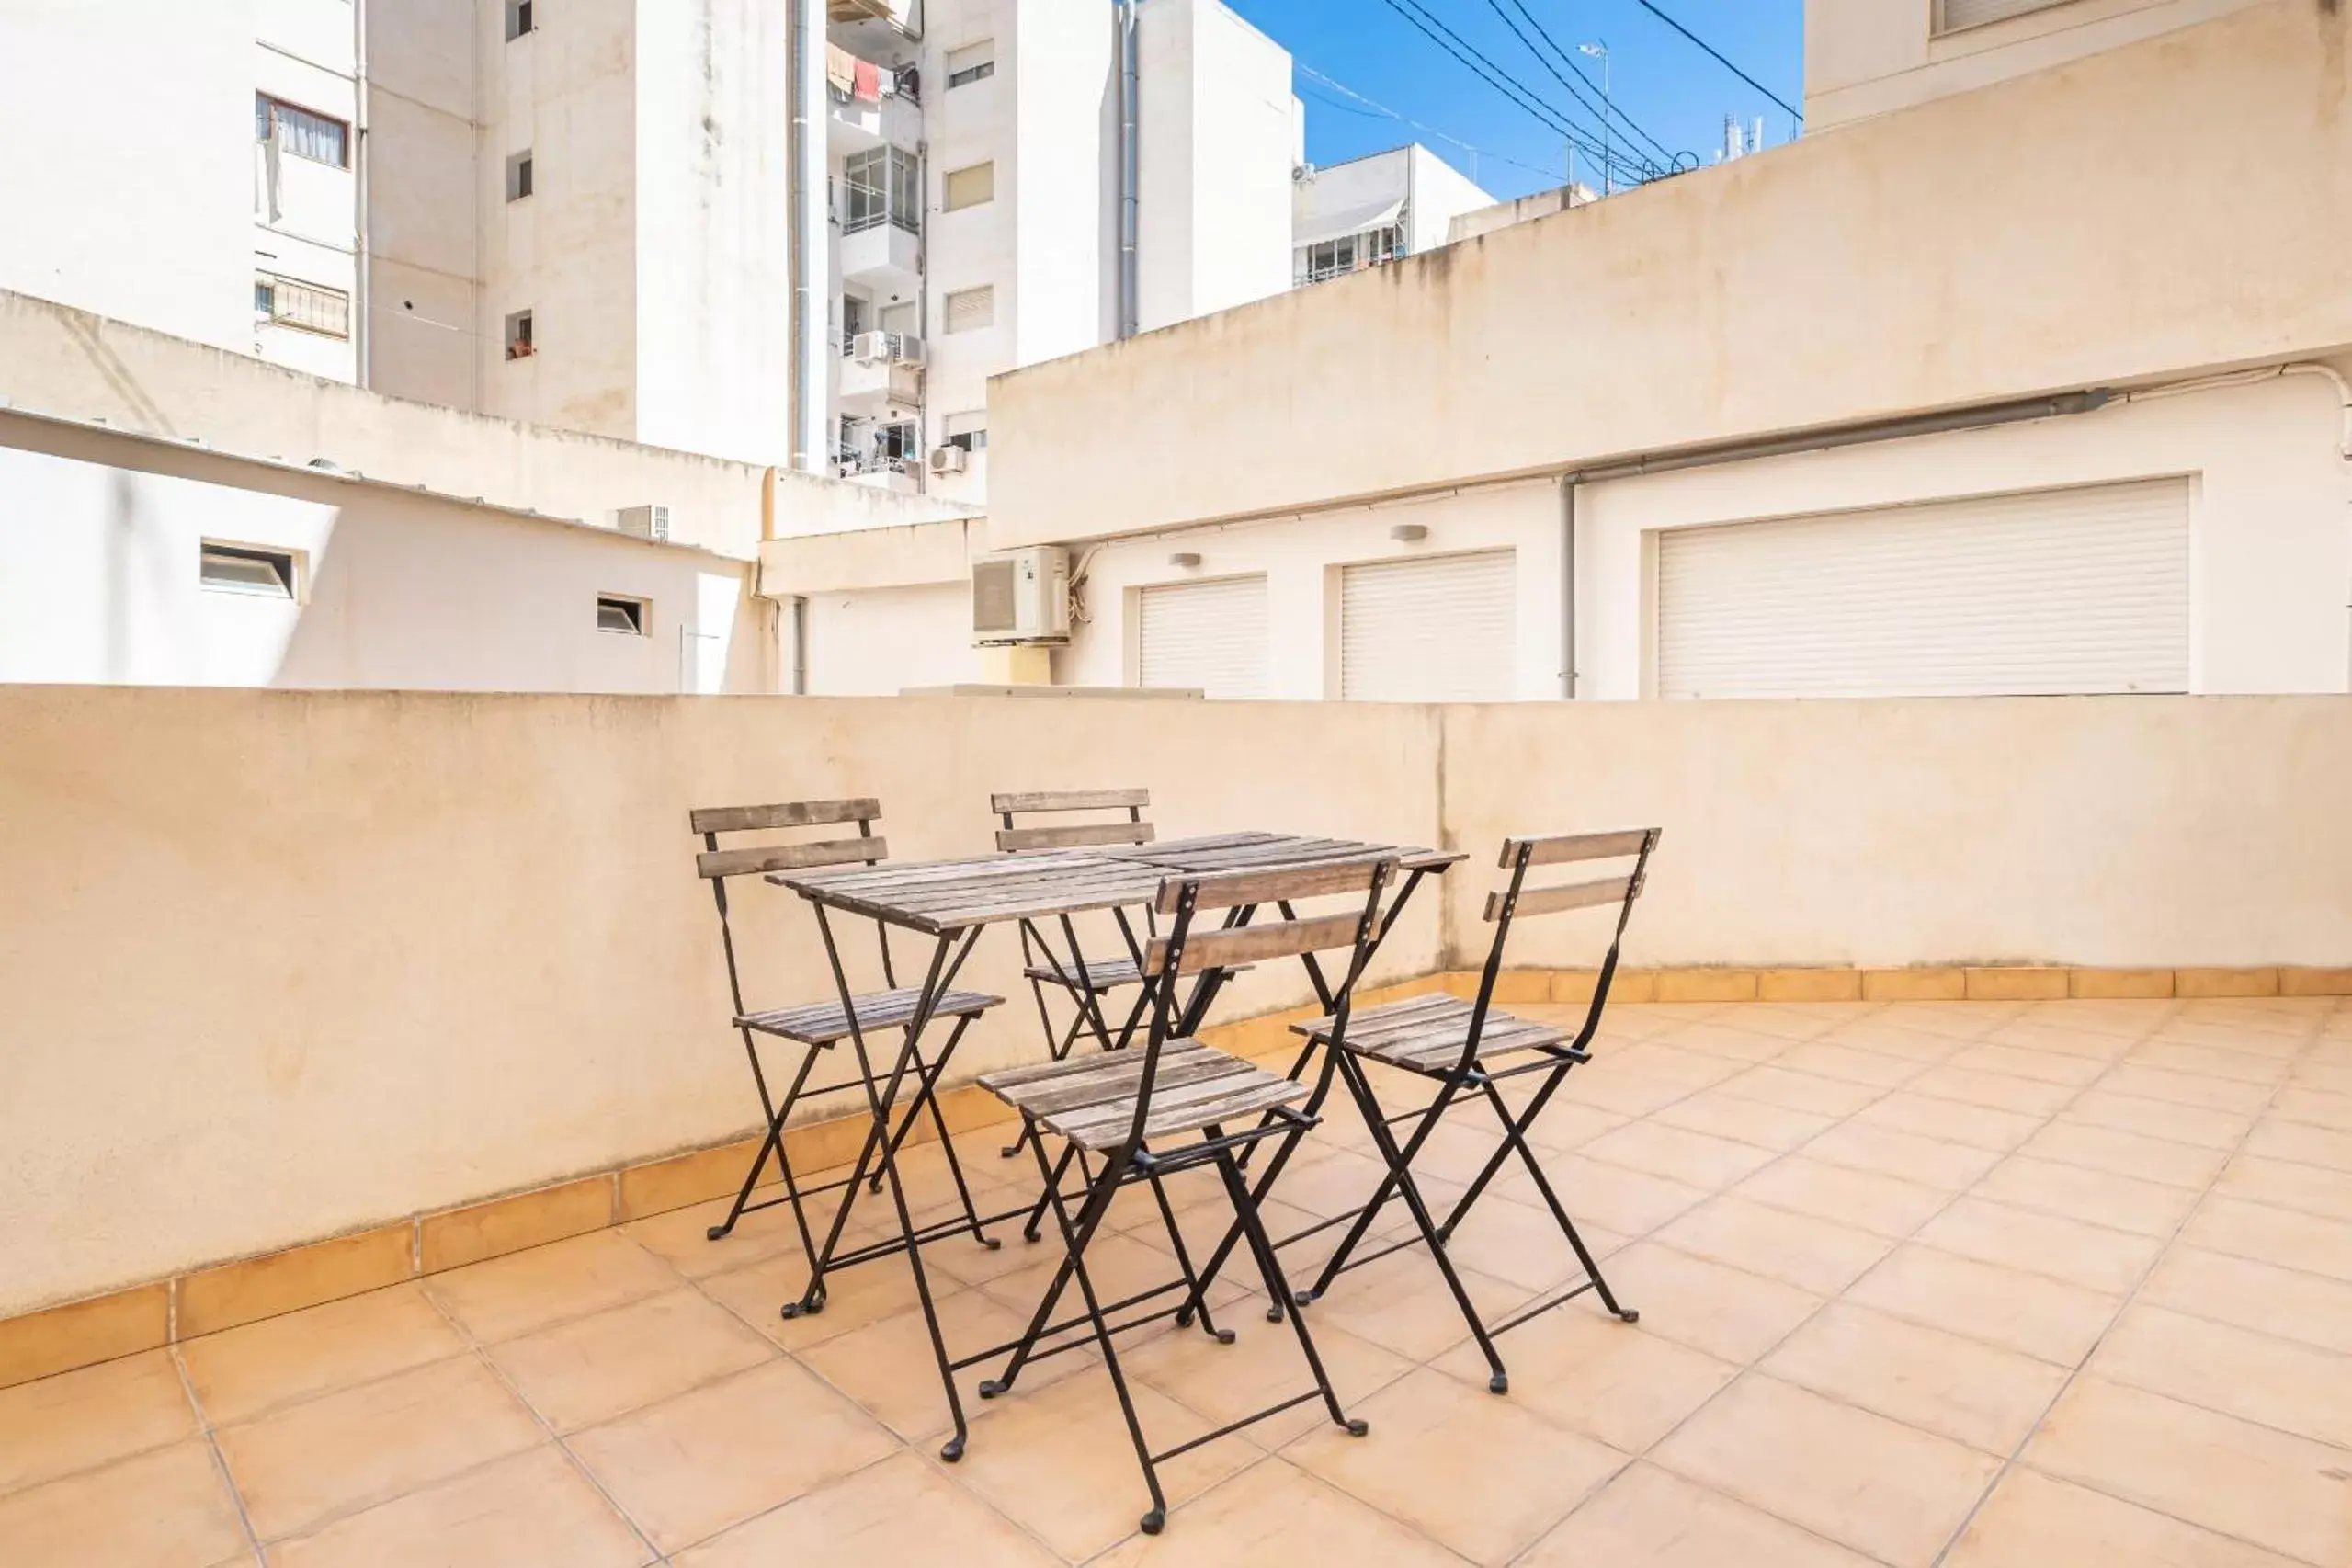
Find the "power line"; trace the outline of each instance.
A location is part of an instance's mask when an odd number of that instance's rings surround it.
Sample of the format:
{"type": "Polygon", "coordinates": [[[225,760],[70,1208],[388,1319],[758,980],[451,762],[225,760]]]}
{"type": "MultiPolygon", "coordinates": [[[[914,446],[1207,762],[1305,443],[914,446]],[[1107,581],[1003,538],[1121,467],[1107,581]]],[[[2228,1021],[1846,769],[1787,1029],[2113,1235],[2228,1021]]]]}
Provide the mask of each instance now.
{"type": "Polygon", "coordinates": [[[1646,142],[1670,168],[1675,163],[1676,155],[1624,111],[1616,108],[1610,96],[1601,90],[1520,0],[1509,0],[1535,35],[1574,74],[1586,91],[1582,91],[1554,66],[1501,8],[1500,0],[1488,0],[1488,5],[1497,12],[1538,60],[1574,97],[1589,109],[1595,108],[1587,91],[1600,95],[1601,102],[1596,111],[1605,128],[1612,116],[1642,142],[1646,142]]]}
{"type": "Polygon", "coordinates": [[[1801,123],[1804,118],[1801,110],[1789,104],[1710,44],[1650,0],[1636,0],[1639,4],[1749,85],[1761,93],[1801,123]]]}
{"type": "Polygon", "coordinates": [[[1483,78],[1521,109],[1588,154],[1625,172],[1630,179],[1636,179],[1648,173],[1618,157],[1612,149],[1585,136],[1532,91],[1459,36],[1414,0],[1383,0],[1384,4],[1463,66],[1483,78]]]}
{"type": "Polygon", "coordinates": [[[1367,107],[1359,109],[1313,93],[1307,96],[1335,108],[1369,118],[1385,117],[1482,158],[1488,158],[1554,181],[1565,178],[1562,171],[1536,165],[1471,144],[1450,133],[1407,117],[1299,61],[1296,68],[1307,77],[1367,107]]]}

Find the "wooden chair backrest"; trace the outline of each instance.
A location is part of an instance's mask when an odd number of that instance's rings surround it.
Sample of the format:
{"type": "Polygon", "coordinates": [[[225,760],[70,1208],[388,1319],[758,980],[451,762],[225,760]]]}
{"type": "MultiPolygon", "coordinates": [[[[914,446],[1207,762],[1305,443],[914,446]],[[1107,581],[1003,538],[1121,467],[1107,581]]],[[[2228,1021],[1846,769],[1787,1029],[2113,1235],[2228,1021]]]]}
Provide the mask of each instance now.
{"type": "Polygon", "coordinates": [[[697,873],[708,880],[861,862],[870,865],[888,857],[887,842],[871,831],[881,813],[878,801],[872,798],[697,809],[690,812],[690,830],[704,838],[705,849],[697,856],[697,873]],[[719,835],[838,824],[855,822],[858,836],[728,848],[718,847],[719,835]]]}
{"type": "Polygon", "coordinates": [[[1142,815],[1150,803],[1149,790],[1140,788],[999,793],[992,795],[990,810],[1001,819],[995,840],[1000,851],[1080,847],[1112,845],[1139,845],[1153,842],[1155,830],[1142,815]],[[1023,815],[1124,811],[1127,820],[1025,827],[1017,825],[1016,817],[1023,815]]]}

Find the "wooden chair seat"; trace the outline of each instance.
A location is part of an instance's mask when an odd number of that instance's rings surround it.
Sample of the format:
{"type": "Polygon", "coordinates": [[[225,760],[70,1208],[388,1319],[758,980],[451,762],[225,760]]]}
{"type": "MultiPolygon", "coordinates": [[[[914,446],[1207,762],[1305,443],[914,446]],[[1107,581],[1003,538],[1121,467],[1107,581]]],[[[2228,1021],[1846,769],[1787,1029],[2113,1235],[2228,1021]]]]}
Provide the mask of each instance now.
{"type": "MultiPolygon", "coordinates": [[[[1473,1012],[1473,1005],[1450,995],[1432,994],[1352,1013],[1344,1043],[1346,1050],[1370,1060],[1424,1074],[1443,1076],[1460,1064],[1473,1012]]],[[[1564,1030],[1489,1008],[1479,1045],[1478,1059],[1561,1043],[1569,1037],[1564,1030]]],[[[1291,1027],[1294,1032],[1327,1044],[1336,1020],[1327,1017],[1291,1027]]]]}
{"type": "Polygon", "coordinates": [[[1050,963],[1034,963],[1026,968],[1025,976],[1034,981],[1062,986],[1074,991],[1105,992],[1139,983],[1142,979],[1141,967],[1132,956],[1085,960],[1083,982],[1077,965],[1066,961],[1059,971],[1050,963]]]}
{"type": "MultiPolygon", "coordinates": [[[[738,1015],[737,1026],[812,1045],[830,1045],[852,1034],[847,1013],[838,1001],[811,1003],[766,1012],[738,1015]]],[[[867,1034],[903,1028],[911,1021],[922,993],[916,987],[858,994],[853,998],[858,1024],[867,1034]]],[[[1002,997],[978,993],[950,990],[941,997],[934,1016],[945,1017],[974,1017],[1002,1003],[1002,997]]]]}
{"type": "MultiPolygon", "coordinates": [[[[1134,1118],[1145,1052],[1139,1047],[1118,1052],[1013,1068],[981,1075],[978,1082],[1007,1105],[1037,1119],[1045,1128],[1085,1150],[1099,1152],[1114,1148],[1127,1136],[1134,1118]]],[[[1144,1142],[1252,1118],[1264,1111],[1309,1098],[1310,1087],[1190,1039],[1173,1039],[1161,1045],[1144,1142]]]]}

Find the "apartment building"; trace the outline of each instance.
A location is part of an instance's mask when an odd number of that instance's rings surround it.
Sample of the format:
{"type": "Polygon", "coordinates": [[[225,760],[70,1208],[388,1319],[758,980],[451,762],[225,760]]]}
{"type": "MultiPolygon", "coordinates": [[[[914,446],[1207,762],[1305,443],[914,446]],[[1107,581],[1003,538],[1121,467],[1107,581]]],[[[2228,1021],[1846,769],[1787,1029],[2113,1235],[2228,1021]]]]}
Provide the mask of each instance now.
{"type": "MultiPolygon", "coordinates": [[[[1388,700],[2346,692],[2352,676],[2352,299],[2335,283],[2352,238],[2352,104],[2340,71],[2352,10],[2323,0],[2067,0],[2007,9],[1812,1],[1808,51],[1853,117],[1803,140],[1120,346],[1017,372],[995,384],[992,544],[1064,551],[1079,586],[1068,634],[1051,653],[1058,684],[1199,688],[1214,696],[1388,700]]],[[[789,543],[769,547],[771,579],[811,585],[789,543]]],[[[970,629],[943,624],[934,646],[960,645],[970,629]]]]}
{"type": "Polygon", "coordinates": [[[1494,206],[1495,199],[1426,146],[1413,143],[1318,167],[1301,159],[1294,177],[1291,283],[1295,286],[1322,281],[1448,244],[1456,219],[1494,206]]]}

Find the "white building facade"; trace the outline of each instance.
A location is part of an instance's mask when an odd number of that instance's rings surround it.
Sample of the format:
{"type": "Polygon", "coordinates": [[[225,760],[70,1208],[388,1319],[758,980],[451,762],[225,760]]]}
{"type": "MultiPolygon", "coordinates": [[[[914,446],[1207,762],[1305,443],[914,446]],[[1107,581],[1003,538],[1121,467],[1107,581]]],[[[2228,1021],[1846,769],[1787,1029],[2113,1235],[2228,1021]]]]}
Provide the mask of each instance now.
{"type": "Polygon", "coordinates": [[[1491,207],[1496,199],[1424,145],[1415,143],[1324,166],[1301,164],[1294,181],[1292,285],[1319,282],[1402,256],[1419,254],[1449,243],[1457,218],[1491,207]]]}

